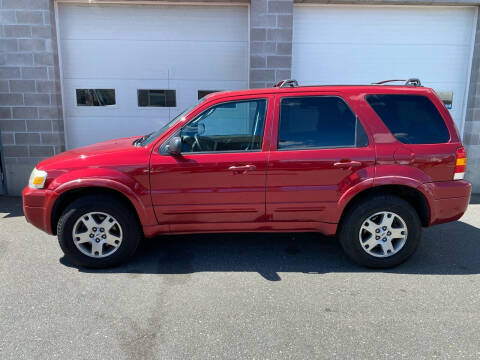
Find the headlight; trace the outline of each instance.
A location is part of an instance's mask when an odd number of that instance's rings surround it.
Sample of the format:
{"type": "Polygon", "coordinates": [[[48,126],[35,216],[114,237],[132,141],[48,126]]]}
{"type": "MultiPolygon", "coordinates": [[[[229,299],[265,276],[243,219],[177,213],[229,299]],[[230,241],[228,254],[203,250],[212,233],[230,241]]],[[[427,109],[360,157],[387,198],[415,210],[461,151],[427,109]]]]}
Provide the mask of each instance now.
{"type": "Polygon", "coordinates": [[[29,183],[29,187],[31,188],[35,188],[42,189],[44,185],[47,177],[47,173],[44,171],[34,168],[30,176],[29,183]]]}

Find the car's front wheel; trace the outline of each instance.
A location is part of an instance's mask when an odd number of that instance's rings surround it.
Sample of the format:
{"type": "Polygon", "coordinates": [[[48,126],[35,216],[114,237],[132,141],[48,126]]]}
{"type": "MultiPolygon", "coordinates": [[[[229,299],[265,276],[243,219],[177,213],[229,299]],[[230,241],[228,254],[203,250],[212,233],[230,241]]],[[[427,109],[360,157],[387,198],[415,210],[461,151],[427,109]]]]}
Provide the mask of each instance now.
{"type": "Polygon", "coordinates": [[[95,268],[104,268],[120,264],[132,256],[138,245],[141,235],[139,224],[131,210],[122,202],[113,197],[107,196],[86,196],[73,201],[65,210],[60,217],[57,228],[57,232],[59,243],[65,255],[76,264],[80,266],[95,268]]]}
{"type": "Polygon", "coordinates": [[[342,222],[339,234],[341,245],[348,256],[357,263],[368,267],[379,268],[387,268],[395,266],[403,262],[415,252],[421,237],[421,222],[415,209],[406,201],[398,197],[390,195],[378,195],[356,204],[349,210],[342,222]]]}

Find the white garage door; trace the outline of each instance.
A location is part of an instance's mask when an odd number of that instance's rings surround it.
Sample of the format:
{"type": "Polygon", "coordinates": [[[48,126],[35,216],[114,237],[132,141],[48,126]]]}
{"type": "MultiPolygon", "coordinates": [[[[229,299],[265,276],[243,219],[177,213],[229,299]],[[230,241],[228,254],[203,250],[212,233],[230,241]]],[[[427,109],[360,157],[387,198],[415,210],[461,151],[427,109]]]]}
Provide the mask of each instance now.
{"type": "Polygon", "coordinates": [[[420,78],[423,84],[439,91],[453,91],[453,105],[451,113],[459,128],[463,128],[466,97],[473,46],[473,39],[476,20],[476,9],[471,7],[365,6],[295,6],[294,15],[292,76],[304,84],[366,84],[382,80],[393,79],[420,78]]]}
{"type": "Polygon", "coordinates": [[[68,147],[72,148],[114,138],[144,134],[154,130],[197,101],[199,90],[209,91],[248,88],[248,10],[246,6],[197,6],[171,5],[141,6],[103,5],[99,6],[59,5],[59,32],[63,81],[63,95],[68,147]]]}

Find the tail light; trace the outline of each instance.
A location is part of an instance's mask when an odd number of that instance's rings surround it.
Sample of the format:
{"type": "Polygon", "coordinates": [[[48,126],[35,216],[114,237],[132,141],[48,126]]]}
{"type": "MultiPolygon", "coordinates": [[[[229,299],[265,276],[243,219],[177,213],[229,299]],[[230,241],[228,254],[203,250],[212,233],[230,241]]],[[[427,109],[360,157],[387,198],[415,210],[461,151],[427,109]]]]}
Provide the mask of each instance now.
{"type": "Polygon", "coordinates": [[[461,147],[456,150],[456,164],[454,172],[454,180],[459,180],[464,179],[464,174],[465,174],[467,158],[466,157],[466,152],[464,147],[461,147]]]}

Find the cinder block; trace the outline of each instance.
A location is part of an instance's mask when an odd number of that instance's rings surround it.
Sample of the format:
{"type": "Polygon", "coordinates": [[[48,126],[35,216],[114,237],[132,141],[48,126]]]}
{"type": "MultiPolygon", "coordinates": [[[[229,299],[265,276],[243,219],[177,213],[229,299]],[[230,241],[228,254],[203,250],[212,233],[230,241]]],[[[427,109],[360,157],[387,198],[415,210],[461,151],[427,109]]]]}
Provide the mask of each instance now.
{"type": "Polygon", "coordinates": [[[6,9],[49,9],[49,0],[3,0],[3,7],[6,9]]]}
{"type": "Polygon", "coordinates": [[[33,80],[10,80],[10,91],[13,92],[35,92],[36,87],[35,86],[35,81],[33,80]]]}
{"type": "Polygon", "coordinates": [[[277,15],[277,27],[282,28],[292,28],[293,24],[293,15],[277,15]]]}
{"type": "Polygon", "coordinates": [[[26,131],[26,125],[24,120],[0,120],[0,129],[2,129],[2,131],[26,131]]]}
{"type": "Polygon", "coordinates": [[[10,52],[14,52],[18,50],[17,41],[17,39],[0,39],[0,52],[5,52],[3,53],[10,52]]]}
{"type": "Polygon", "coordinates": [[[50,98],[49,94],[44,94],[34,93],[32,94],[24,94],[24,99],[25,105],[49,105],[50,103],[50,98]]]}
{"type": "Polygon", "coordinates": [[[254,69],[250,71],[250,78],[252,82],[258,82],[262,81],[267,82],[273,82],[275,78],[275,75],[274,70],[260,70],[254,69]]]}
{"type": "Polygon", "coordinates": [[[36,88],[38,92],[46,93],[49,92],[55,92],[59,91],[58,85],[57,82],[56,82],[52,80],[37,80],[36,83],[36,88]]]}
{"type": "Polygon", "coordinates": [[[57,145],[63,145],[64,143],[64,134],[59,132],[55,133],[41,133],[41,138],[42,144],[57,145]]]}
{"type": "Polygon", "coordinates": [[[40,25],[38,26],[32,26],[32,37],[35,38],[50,38],[53,36],[52,31],[52,27],[49,25],[40,25]]]}
{"type": "Polygon", "coordinates": [[[264,88],[266,87],[266,83],[264,82],[252,82],[251,81],[250,86],[253,89],[264,88]]]}
{"type": "Polygon", "coordinates": [[[38,133],[22,133],[18,132],[16,133],[15,134],[15,144],[20,145],[36,144],[40,144],[40,134],[38,133]]]}
{"type": "Polygon", "coordinates": [[[0,80],[0,92],[9,92],[9,84],[8,80],[0,80]]]}
{"type": "Polygon", "coordinates": [[[277,43],[273,42],[259,41],[261,42],[251,42],[251,55],[267,55],[272,54],[272,55],[276,53],[276,44],[277,43]]]}
{"type": "Polygon", "coordinates": [[[52,126],[52,131],[64,132],[64,121],[62,120],[51,120],[52,126]]]}
{"type": "Polygon", "coordinates": [[[34,52],[39,51],[45,51],[45,41],[47,40],[41,39],[19,39],[18,42],[18,47],[19,51],[30,51],[34,52]]]}
{"type": "Polygon", "coordinates": [[[272,56],[268,56],[267,59],[267,67],[270,68],[290,68],[291,66],[291,56],[285,55],[274,55],[272,56]]]}
{"type": "Polygon", "coordinates": [[[28,147],[25,145],[5,145],[7,146],[3,146],[3,150],[5,157],[23,157],[28,156],[29,152],[28,151],[28,147]]]}
{"type": "Polygon", "coordinates": [[[60,115],[60,109],[57,107],[40,107],[42,108],[38,108],[39,119],[59,119],[60,115]]]}
{"type": "Polygon", "coordinates": [[[6,54],[6,65],[32,65],[33,63],[33,55],[30,53],[12,53],[10,54],[6,54]]]}
{"type": "Polygon", "coordinates": [[[266,66],[266,58],[265,56],[253,55],[250,57],[251,63],[251,67],[254,68],[265,68],[266,66]]]}
{"type": "Polygon", "coordinates": [[[266,40],[266,29],[260,28],[252,28],[251,31],[250,36],[251,34],[251,41],[262,41],[266,40]]]}
{"type": "Polygon", "coordinates": [[[292,41],[292,29],[267,29],[267,40],[274,41],[284,42],[288,42],[292,41]]]}
{"type": "Polygon", "coordinates": [[[15,10],[0,10],[0,24],[6,25],[9,24],[16,24],[15,10]]]}
{"type": "MultiPolygon", "coordinates": [[[[0,119],[10,119],[12,118],[12,114],[11,109],[10,107],[0,107],[0,119]]],[[[1,129],[3,129],[2,127],[1,129]]]]}
{"type": "Polygon", "coordinates": [[[43,24],[43,12],[41,11],[17,10],[19,11],[16,11],[16,19],[18,24],[32,24],[30,25],[39,24],[43,24]]]}
{"type": "Polygon", "coordinates": [[[251,26],[256,27],[275,27],[277,23],[277,20],[275,15],[261,14],[252,14],[251,19],[251,26]]]}
{"type": "Polygon", "coordinates": [[[26,121],[27,131],[42,132],[50,132],[52,131],[52,127],[51,120],[41,120],[35,119],[37,120],[28,120],[26,121]]]}
{"type": "Polygon", "coordinates": [[[4,31],[5,37],[10,38],[29,38],[33,35],[32,34],[31,26],[27,25],[4,25],[4,31]]]}
{"type": "Polygon", "coordinates": [[[268,6],[268,1],[266,0],[251,0],[251,14],[264,14],[267,12],[268,6]]]}
{"type": "Polygon", "coordinates": [[[10,67],[5,66],[1,66],[0,69],[0,79],[16,79],[20,78],[20,68],[18,67],[14,67],[10,66],[10,67]]]}
{"type": "Polygon", "coordinates": [[[291,70],[287,70],[284,69],[280,70],[276,70],[275,73],[275,81],[277,82],[283,80],[292,78],[291,77],[291,70]]]}
{"type": "Polygon", "coordinates": [[[6,132],[2,131],[1,134],[1,143],[4,145],[9,145],[14,144],[14,133],[12,132],[6,132]]]}
{"type": "Polygon", "coordinates": [[[24,95],[20,94],[0,93],[0,105],[22,105],[23,103],[23,96],[24,95]]]}
{"type": "Polygon", "coordinates": [[[14,107],[13,109],[12,107],[13,113],[13,118],[16,119],[36,119],[37,117],[37,108],[35,107],[14,107]]]}
{"type": "Polygon", "coordinates": [[[22,78],[25,79],[47,79],[48,77],[47,71],[46,67],[23,67],[22,70],[22,78]]]}
{"type": "Polygon", "coordinates": [[[277,44],[276,53],[279,55],[292,55],[292,43],[290,42],[278,42],[277,44]]]}
{"type": "Polygon", "coordinates": [[[31,145],[30,148],[30,155],[36,157],[49,157],[54,155],[54,147],[50,145],[39,145],[41,146],[35,145],[31,145]]]}
{"type": "Polygon", "coordinates": [[[268,3],[268,13],[273,14],[292,14],[293,10],[293,1],[284,1],[270,0],[268,3]]]}
{"type": "Polygon", "coordinates": [[[54,59],[53,54],[49,53],[41,53],[39,54],[34,54],[34,61],[36,65],[53,65],[54,63],[54,59]]]}

